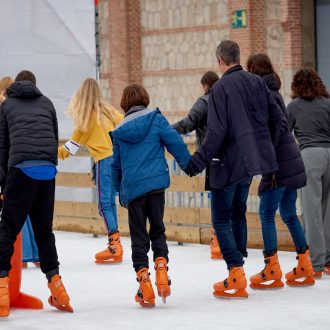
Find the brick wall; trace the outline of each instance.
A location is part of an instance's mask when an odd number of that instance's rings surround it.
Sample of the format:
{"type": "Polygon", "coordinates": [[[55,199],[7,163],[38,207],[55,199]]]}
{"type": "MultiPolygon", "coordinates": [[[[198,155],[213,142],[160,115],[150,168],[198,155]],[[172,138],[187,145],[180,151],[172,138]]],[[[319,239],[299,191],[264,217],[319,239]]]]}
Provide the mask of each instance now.
{"type": "Polygon", "coordinates": [[[174,114],[188,111],[196,99],[201,93],[199,83],[202,74],[208,70],[217,70],[215,55],[216,46],[223,38],[230,38],[238,42],[241,48],[241,63],[245,66],[248,57],[251,53],[264,52],[268,53],[283,82],[282,92],[288,102],[292,75],[302,62],[301,19],[301,0],[153,0],[100,0],[101,40],[101,86],[108,99],[118,108],[123,89],[126,85],[133,82],[143,83],[150,93],[152,106],[158,106],[164,111],[174,114]],[[239,9],[247,9],[248,23],[247,28],[231,29],[232,12],[239,9]]]}

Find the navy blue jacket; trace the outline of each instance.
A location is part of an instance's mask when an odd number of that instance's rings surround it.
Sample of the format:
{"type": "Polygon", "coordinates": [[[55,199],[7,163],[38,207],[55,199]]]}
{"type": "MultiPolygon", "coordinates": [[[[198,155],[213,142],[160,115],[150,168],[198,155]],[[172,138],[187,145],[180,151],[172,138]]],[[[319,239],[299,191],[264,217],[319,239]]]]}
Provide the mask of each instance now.
{"type": "Polygon", "coordinates": [[[304,165],[299,148],[288,126],[288,114],[282,97],[279,92],[280,84],[275,78],[273,74],[263,76],[263,78],[275,100],[282,110],[282,122],[278,144],[275,149],[279,168],[280,169],[273,174],[264,175],[259,186],[259,194],[261,194],[265,191],[276,187],[285,186],[295,189],[303,188],[307,182],[307,178],[304,165]]]}
{"type": "Polygon", "coordinates": [[[158,109],[154,110],[144,109],[134,112],[134,106],[128,113],[123,121],[112,133],[114,151],[112,167],[112,178],[115,189],[120,192],[120,199],[123,206],[127,207],[129,202],[152,191],[164,190],[170,186],[169,170],[164,153],[164,146],[172,154],[182,169],[186,169],[190,159],[190,155],[186,145],[181,137],[171,126],[158,109]]]}
{"type": "Polygon", "coordinates": [[[201,172],[210,163],[209,182],[211,189],[220,189],[258,174],[274,173],[278,168],[274,147],[277,145],[282,121],[282,113],[262,78],[244,71],[241,66],[237,65],[229,69],[218,82],[213,85],[209,98],[208,111],[207,133],[202,145],[191,159],[190,165],[195,172],[201,172]]]}

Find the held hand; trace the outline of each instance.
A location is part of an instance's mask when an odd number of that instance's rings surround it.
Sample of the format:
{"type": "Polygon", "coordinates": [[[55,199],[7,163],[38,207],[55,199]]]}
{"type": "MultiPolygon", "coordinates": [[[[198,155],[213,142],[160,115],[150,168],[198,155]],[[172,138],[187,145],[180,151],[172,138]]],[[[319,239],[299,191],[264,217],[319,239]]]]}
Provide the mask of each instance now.
{"type": "Polygon", "coordinates": [[[192,162],[191,161],[187,164],[189,165],[185,168],[187,169],[184,169],[184,172],[190,177],[196,176],[198,173],[194,170],[192,162]]]}
{"type": "Polygon", "coordinates": [[[62,146],[58,148],[58,158],[62,160],[63,160],[69,157],[70,154],[68,150],[63,146],[62,146]]]}

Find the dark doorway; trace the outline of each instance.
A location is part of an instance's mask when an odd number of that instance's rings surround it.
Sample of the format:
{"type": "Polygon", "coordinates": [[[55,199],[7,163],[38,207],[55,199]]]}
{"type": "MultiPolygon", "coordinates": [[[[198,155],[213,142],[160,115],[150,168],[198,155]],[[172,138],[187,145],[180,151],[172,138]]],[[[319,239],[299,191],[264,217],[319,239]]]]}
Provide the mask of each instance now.
{"type": "Polygon", "coordinates": [[[316,8],[316,58],[317,70],[322,79],[330,90],[330,0],[315,0],[316,8]]]}

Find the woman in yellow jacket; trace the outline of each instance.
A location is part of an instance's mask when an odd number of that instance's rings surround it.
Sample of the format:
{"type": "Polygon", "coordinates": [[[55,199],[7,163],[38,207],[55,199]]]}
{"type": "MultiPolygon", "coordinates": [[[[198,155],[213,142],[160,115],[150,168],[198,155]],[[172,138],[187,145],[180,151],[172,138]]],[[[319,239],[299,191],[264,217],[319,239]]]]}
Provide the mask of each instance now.
{"type": "Polygon", "coordinates": [[[92,78],[88,78],[82,84],[72,99],[68,108],[67,113],[74,121],[75,129],[70,140],[59,148],[59,159],[64,159],[75,154],[81,146],[85,146],[96,163],[96,186],[99,214],[103,219],[107,228],[109,240],[108,248],[100,252],[95,255],[95,263],[118,263],[122,261],[123,251],[120,241],[117,220],[117,213],[115,199],[115,190],[112,183],[111,174],[111,165],[113,158],[113,148],[109,133],[123,120],[123,116],[112,106],[104,102],[99,86],[96,80],[92,78]]]}

